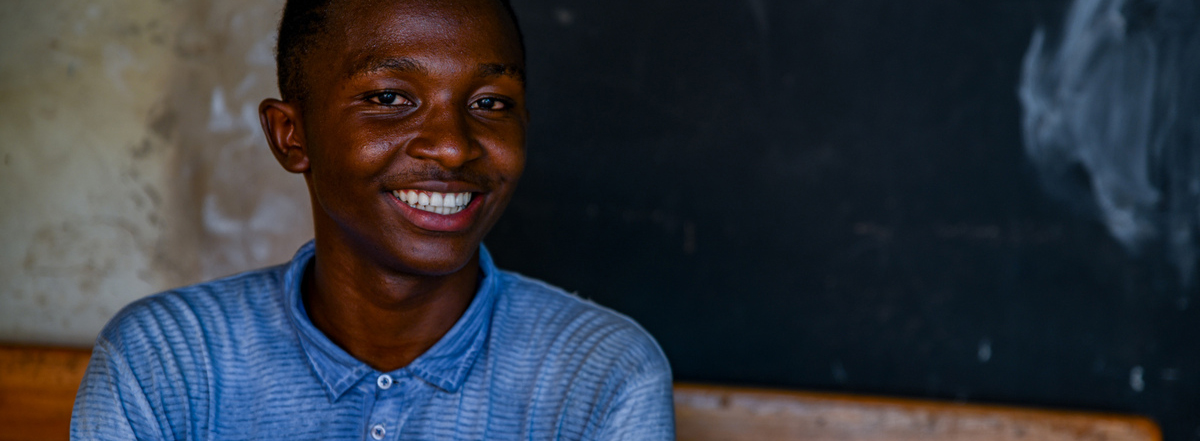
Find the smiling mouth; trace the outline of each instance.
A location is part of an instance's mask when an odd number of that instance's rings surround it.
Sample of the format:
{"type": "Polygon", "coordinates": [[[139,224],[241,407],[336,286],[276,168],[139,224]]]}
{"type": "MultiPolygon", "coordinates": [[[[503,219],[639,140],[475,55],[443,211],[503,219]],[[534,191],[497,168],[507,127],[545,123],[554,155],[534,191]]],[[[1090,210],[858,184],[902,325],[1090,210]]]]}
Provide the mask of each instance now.
{"type": "Polygon", "coordinates": [[[416,209],[442,215],[447,215],[459,212],[466,208],[472,198],[472,192],[444,193],[416,190],[396,190],[391,193],[399,200],[416,209]]]}

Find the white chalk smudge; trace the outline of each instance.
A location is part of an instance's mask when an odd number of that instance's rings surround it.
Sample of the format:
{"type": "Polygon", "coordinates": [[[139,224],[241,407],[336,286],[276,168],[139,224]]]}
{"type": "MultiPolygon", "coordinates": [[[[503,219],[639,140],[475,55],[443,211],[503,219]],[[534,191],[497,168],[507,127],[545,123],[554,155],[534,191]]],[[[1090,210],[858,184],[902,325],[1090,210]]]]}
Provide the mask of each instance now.
{"type": "Polygon", "coordinates": [[[574,14],[571,10],[564,8],[558,8],[554,10],[555,19],[560,25],[564,26],[568,26],[574,23],[575,18],[574,14]]]}
{"type": "Polygon", "coordinates": [[[1144,375],[1144,371],[1143,367],[1139,365],[1140,366],[1135,366],[1130,370],[1129,381],[1131,389],[1136,392],[1141,392],[1145,389],[1144,375]]]}
{"type": "Polygon", "coordinates": [[[986,363],[991,360],[992,354],[992,347],[990,339],[985,338],[980,341],[977,352],[977,356],[978,360],[982,363],[986,363]]]}
{"type": "Polygon", "coordinates": [[[1151,3],[1128,0],[1074,0],[1058,39],[1045,29],[1036,30],[1023,64],[1019,94],[1024,113],[1022,122],[1026,152],[1038,168],[1048,191],[1066,202],[1091,200],[1085,211],[1093,212],[1119,242],[1132,252],[1138,252],[1154,241],[1165,241],[1167,259],[1177,268],[1182,285],[1191,286],[1200,253],[1200,154],[1195,147],[1200,138],[1200,82],[1189,80],[1200,72],[1200,58],[1194,56],[1200,49],[1200,10],[1191,0],[1165,0],[1151,3]]]}

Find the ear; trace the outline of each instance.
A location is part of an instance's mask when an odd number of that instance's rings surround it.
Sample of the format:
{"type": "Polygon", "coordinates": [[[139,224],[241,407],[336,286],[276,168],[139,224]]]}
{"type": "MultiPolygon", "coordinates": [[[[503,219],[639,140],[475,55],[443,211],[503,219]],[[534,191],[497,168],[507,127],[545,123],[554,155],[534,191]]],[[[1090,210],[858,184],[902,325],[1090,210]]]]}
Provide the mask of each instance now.
{"type": "Polygon", "coordinates": [[[260,120],[270,148],[277,161],[288,171],[294,173],[304,173],[308,171],[310,164],[307,150],[304,139],[300,108],[295,104],[274,99],[264,99],[259,108],[260,120]]]}

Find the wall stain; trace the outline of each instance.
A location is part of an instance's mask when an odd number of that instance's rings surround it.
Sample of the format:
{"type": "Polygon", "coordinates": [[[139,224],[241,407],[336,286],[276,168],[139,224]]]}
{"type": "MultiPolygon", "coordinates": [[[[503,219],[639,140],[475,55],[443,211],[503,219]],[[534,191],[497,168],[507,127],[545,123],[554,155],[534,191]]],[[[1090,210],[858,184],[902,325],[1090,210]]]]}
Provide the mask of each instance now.
{"type": "MultiPolygon", "coordinates": [[[[97,122],[73,117],[80,107],[63,107],[59,101],[38,101],[21,113],[31,121],[59,120],[71,128],[98,125],[114,129],[99,135],[81,158],[100,161],[105,186],[82,188],[83,207],[59,210],[21,228],[19,240],[10,241],[12,286],[0,309],[15,305],[0,320],[20,317],[9,327],[36,335],[72,334],[77,342],[91,341],[105,319],[138,295],[283,261],[312,235],[304,180],[281,170],[267,149],[256,117],[259,100],[276,95],[272,46],[282,0],[243,2],[235,0],[205,0],[178,3],[132,15],[94,3],[69,12],[50,7],[40,13],[56,13],[63,29],[48,29],[31,42],[51,60],[41,72],[72,84],[103,84],[105,96],[126,96],[130,99],[110,102],[112,115],[101,114],[97,122]],[[218,114],[233,122],[225,132],[212,131],[209,102],[214,90],[223,90],[226,105],[218,114]],[[218,214],[236,229],[227,231],[205,224],[205,215],[218,214]],[[219,212],[205,213],[203,202],[211,197],[219,212]]],[[[0,151],[0,168],[37,167],[42,157],[0,151]]]]}
{"type": "Polygon", "coordinates": [[[174,133],[178,122],[178,117],[176,112],[169,108],[165,108],[158,111],[152,120],[149,126],[153,133],[165,140],[172,139],[174,133]]]}
{"type": "Polygon", "coordinates": [[[148,184],[143,185],[143,190],[154,206],[157,207],[162,204],[162,197],[160,193],[153,187],[148,184]]]}
{"type": "Polygon", "coordinates": [[[153,146],[149,139],[143,139],[140,145],[136,146],[131,149],[131,155],[133,159],[144,159],[151,154],[153,150],[153,146]]]}

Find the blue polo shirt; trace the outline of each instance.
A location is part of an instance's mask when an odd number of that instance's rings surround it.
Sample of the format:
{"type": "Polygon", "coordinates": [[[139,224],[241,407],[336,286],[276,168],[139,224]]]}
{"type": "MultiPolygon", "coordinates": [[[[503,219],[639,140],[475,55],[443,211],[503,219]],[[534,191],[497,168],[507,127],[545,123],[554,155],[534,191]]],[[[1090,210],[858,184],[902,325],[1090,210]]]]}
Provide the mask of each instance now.
{"type": "Polygon", "coordinates": [[[75,403],[71,431],[72,439],[279,440],[540,440],[544,439],[665,440],[674,439],[671,373],[666,359],[654,340],[631,319],[536,280],[496,269],[486,249],[480,247],[480,265],[485,276],[467,311],[444,337],[407,367],[388,372],[377,371],[347,354],[311,324],[299,293],[303,273],[315,250],[310,241],[287,264],[149,296],[124,308],[101,332],[75,403]]]}

